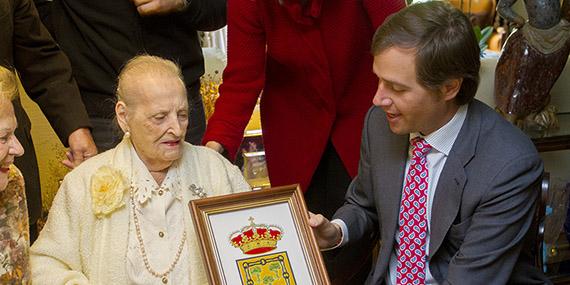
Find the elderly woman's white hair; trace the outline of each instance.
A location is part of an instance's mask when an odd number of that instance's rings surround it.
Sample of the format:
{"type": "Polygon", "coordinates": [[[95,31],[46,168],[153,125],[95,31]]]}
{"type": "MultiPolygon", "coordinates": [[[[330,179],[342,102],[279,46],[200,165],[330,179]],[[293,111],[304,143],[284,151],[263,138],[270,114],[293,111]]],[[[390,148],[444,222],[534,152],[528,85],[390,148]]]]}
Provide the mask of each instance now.
{"type": "Polygon", "coordinates": [[[184,85],[183,76],[181,70],[177,64],[172,61],[155,56],[147,55],[140,55],[133,58],[127,62],[119,74],[118,79],[116,94],[118,100],[125,102],[125,104],[130,105],[137,101],[131,100],[133,96],[138,94],[140,84],[137,84],[142,80],[153,78],[160,79],[177,77],[180,81],[180,83],[184,85]]]}

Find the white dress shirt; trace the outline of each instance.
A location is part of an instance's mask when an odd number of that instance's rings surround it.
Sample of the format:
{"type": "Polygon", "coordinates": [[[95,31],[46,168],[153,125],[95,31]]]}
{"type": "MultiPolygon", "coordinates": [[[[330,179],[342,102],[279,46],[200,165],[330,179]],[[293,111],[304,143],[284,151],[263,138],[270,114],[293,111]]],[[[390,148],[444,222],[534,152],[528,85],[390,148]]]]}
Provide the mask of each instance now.
{"type": "MultiPolygon", "coordinates": [[[[431,209],[436,188],[442,170],[448,156],[466,117],[468,106],[462,105],[451,120],[441,128],[426,136],[422,136],[426,142],[430,144],[432,148],[427,155],[428,179],[428,190],[429,194],[427,208],[428,219],[431,220],[431,209]]],[[[394,248],[391,255],[388,273],[386,277],[386,281],[387,285],[396,284],[397,261],[396,250],[399,245],[399,230],[397,230],[394,237],[395,239],[394,248]]],[[[343,239],[340,244],[341,246],[347,243],[349,239],[348,230],[346,224],[341,219],[336,219],[332,221],[339,225],[342,231],[343,239]]],[[[426,263],[426,284],[438,284],[431,274],[429,267],[429,259],[426,263]]],[[[426,244],[426,255],[429,255],[430,229],[431,223],[428,223],[428,228],[426,244]]],[[[410,162],[412,146],[410,144],[405,172],[407,174],[410,162]]],[[[410,140],[422,134],[417,133],[410,133],[410,140]]],[[[405,187],[405,178],[402,189],[405,187]]]]}
{"type": "MultiPolygon", "coordinates": [[[[137,188],[134,196],[135,206],[145,250],[150,266],[155,272],[163,273],[171,266],[179,249],[185,228],[184,213],[188,209],[183,205],[177,184],[178,170],[176,163],[171,166],[164,180],[159,187],[133,149],[133,164],[135,170],[133,174],[134,183],[137,188]]],[[[163,284],[162,278],[153,276],[146,268],[141,254],[132,212],[132,206],[130,203],[125,207],[129,207],[130,218],[127,251],[127,262],[126,267],[129,284],[163,284]]],[[[172,272],[167,275],[167,284],[190,284],[188,266],[188,243],[185,242],[181,255],[172,272]]]]}

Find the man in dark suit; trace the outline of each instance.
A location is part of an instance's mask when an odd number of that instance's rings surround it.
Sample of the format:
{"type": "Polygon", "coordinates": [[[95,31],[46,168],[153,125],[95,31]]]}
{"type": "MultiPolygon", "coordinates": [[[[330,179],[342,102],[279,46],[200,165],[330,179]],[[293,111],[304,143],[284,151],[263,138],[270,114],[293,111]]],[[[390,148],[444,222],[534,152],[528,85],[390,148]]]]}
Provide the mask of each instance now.
{"type": "Polygon", "coordinates": [[[501,284],[519,282],[527,284],[547,282],[540,272],[517,272],[524,262],[520,257],[521,248],[532,221],[543,165],[531,141],[522,133],[481,102],[473,99],[479,82],[480,51],[471,26],[466,16],[445,2],[435,1],[410,6],[392,17],[379,28],[373,39],[374,69],[380,84],[373,100],[374,105],[367,114],[363,133],[358,176],[352,182],[347,193],[345,205],[336,212],[331,223],[320,215],[311,215],[310,224],[314,227],[320,248],[329,248],[359,241],[377,233],[382,243],[376,263],[365,284],[501,284]]]}
{"type": "Polygon", "coordinates": [[[93,137],[100,152],[114,147],[120,140],[122,136],[113,121],[114,115],[116,80],[121,69],[127,61],[137,55],[144,53],[170,59],[177,62],[181,67],[186,87],[189,106],[189,123],[186,140],[194,144],[200,144],[205,128],[205,115],[200,91],[200,78],[204,72],[204,60],[197,31],[208,31],[222,28],[226,23],[226,0],[35,0],[44,23],[70,60],[73,68],[73,74],[76,79],[93,128],[93,137]]]}
{"type": "MultiPolygon", "coordinates": [[[[37,103],[64,145],[70,147],[65,165],[71,168],[76,166],[88,157],[95,155],[97,151],[89,130],[90,125],[85,108],[80,98],[79,91],[71,74],[71,67],[66,57],[41,23],[35,7],[31,0],[0,0],[0,64],[9,68],[15,68],[19,74],[22,84],[30,98],[37,103]]],[[[15,163],[23,173],[25,180],[30,223],[30,235],[32,242],[37,235],[36,228],[36,223],[42,212],[41,194],[37,162],[30,133],[31,125],[29,120],[21,105],[20,100],[16,99],[14,105],[18,126],[15,133],[25,150],[25,154],[16,159],[15,163]]]]}

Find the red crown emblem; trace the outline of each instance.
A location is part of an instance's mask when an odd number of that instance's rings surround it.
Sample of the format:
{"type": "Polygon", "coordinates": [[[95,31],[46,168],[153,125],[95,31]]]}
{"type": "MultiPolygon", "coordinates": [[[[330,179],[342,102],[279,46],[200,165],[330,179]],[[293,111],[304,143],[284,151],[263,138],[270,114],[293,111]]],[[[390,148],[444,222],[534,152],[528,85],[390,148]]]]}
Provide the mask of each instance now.
{"type": "Polygon", "coordinates": [[[237,248],[240,248],[244,254],[258,254],[268,252],[276,248],[277,247],[277,243],[282,237],[283,233],[280,227],[274,226],[269,226],[262,224],[254,224],[254,218],[249,217],[250,225],[243,228],[239,231],[235,232],[230,235],[230,240],[232,245],[237,248]]]}

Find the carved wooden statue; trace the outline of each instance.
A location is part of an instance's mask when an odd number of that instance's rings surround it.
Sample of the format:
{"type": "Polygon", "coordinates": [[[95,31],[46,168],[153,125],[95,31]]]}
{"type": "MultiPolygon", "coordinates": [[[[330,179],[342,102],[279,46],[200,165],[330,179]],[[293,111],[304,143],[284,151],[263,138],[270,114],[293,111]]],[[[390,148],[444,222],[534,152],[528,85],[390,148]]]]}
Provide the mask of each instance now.
{"type": "Polygon", "coordinates": [[[565,0],[561,9],[560,0],[525,0],[525,4],[528,15],[528,22],[510,8],[518,0],[499,0],[497,11],[503,18],[514,23],[519,29],[509,37],[497,64],[495,76],[495,97],[498,111],[508,120],[520,127],[529,126],[524,122],[530,122],[540,128],[547,128],[557,126],[556,109],[549,105],[551,89],[563,70],[570,52],[570,0],[565,0]]]}

